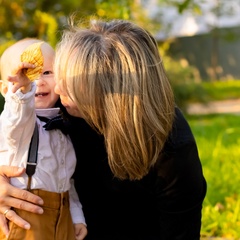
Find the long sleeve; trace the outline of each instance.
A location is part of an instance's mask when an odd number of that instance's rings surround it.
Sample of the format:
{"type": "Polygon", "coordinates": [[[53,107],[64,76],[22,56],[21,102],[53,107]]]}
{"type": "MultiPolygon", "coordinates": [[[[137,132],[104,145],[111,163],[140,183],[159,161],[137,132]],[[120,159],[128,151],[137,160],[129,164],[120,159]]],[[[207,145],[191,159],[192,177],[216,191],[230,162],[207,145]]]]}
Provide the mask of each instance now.
{"type": "Polygon", "coordinates": [[[24,95],[19,89],[16,93],[12,93],[11,88],[12,84],[9,84],[9,90],[6,95],[4,109],[0,117],[1,133],[1,140],[4,140],[4,143],[7,148],[9,159],[8,157],[8,162],[3,162],[1,159],[1,164],[14,165],[18,165],[22,158],[27,157],[22,155],[23,153],[27,154],[29,145],[34,128],[34,125],[36,120],[34,103],[34,96],[36,87],[33,83],[31,91],[24,95]]]}
{"type": "Polygon", "coordinates": [[[201,165],[198,154],[197,146],[189,126],[179,110],[177,110],[176,119],[173,131],[168,142],[167,142],[163,153],[156,166],[158,175],[156,185],[157,203],[160,215],[159,226],[161,239],[167,239],[172,240],[176,239],[187,240],[198,240],[200,237],[202,203],[206,193],[206,182],[203,175],[201,165]]]}
{"type": "Polygon", "coordinates": [[[72,218],[73,223],[82,223],[86,225],[86,224],[83,212],[82,210],[82,206],[79,200],[78,195],[75,189],[74,182],[73,178],[72,180],[71,178],[71,186],[69,192],[70,206],[70,210],[72,218]]]}

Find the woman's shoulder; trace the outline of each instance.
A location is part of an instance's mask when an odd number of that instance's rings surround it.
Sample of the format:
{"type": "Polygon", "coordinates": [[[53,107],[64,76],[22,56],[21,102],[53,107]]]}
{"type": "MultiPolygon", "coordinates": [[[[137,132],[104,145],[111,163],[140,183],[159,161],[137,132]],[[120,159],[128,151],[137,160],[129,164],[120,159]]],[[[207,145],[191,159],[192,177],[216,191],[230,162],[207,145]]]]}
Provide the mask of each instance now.
{"type": "Polygon", "coordinates": [[[173,124],[172,130],[169,135],[169,137],[166,143],[166,147],[176,148],[180,147],[189,143],[195,142],[195,139],[189,124],[184,116],[183,112],[177,107],[175,107],[175,116],[173,124]]]}
{"type": "Polygon", "coordinates": [[[187,171],[193,172],[192,166],[197,171],[201,169],[201,165],[199,157],[197,145],[193,134],[190,127],[181,110],[176,107],[175,110],[175,117],[172,129],[167,140],[163,149],[159,157],[157,164],[159,171],[163,171],[167,169],[171,166],[170,169],[172,168],[179,172],[182,170],[187,171]]]}

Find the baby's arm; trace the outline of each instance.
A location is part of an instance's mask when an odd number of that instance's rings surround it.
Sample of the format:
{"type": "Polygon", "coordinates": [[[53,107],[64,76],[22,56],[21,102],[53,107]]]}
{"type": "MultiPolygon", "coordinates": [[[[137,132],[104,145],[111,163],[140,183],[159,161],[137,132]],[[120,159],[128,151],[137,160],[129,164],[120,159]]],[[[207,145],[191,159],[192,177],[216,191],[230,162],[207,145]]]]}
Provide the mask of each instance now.
{"type": "MultiPolygon", "coordinates": [[[[2,123],[2,134],[3,134],[7,144],[10,151],[16,152],[16,148],[28,148],[34,128],[36,119],[35,108],[35,98],[34,100],[36,85],[29,80],[23,73],[23,69],[34,66],[28,63],[21,63],[12,73],[16,75],[9,76],[8,79],[10,83],[8,85],[8,91],[5,96],[5,103],[3,112],[1,113],[2,123]],[[23,91],[27,93],[23,93],[23,91]]],[[[17,161],[16,158],[18,156],[14,156],[15,162],[17,161]]]]}
{"type": "Polygon", "coordinates": [[[79,200],[78,195],[75,189],[74,185],[74,181],[75,180],[71,179],[71,187],[69,191],[70,206],[70,210],[72,218],[72,220],[74,224],[75,232],[75,236],[76,240],[82,240],[86,237],[87,233],[86,223],[85,220],[84,215],[82,210],[82,206],[79,200]]]}
{"type": "Polygon", "coordinates": [[[24,94],[30,91],[31,89],[31,82],[29,79],[23,72],[24,69],[34,68],[35,66],[32,64],[24,62],[21,62],[16,69],[12,72],[12,76],[8,76],[8,81],[13,83],[14,85],[11,90],[14,94],[18,89],[21,89],[22,93],[24,93],[24,94]]]}
{"type": "MultiPolygon", "coordinates": [[[[27,144],[30,140],[33,129],[32,127],[28,127],[26,132],[22,128],[20,119],[25,121],[30,122],[28,116],[34,118],[35,122],[35,115],[31,114],[36,111],[34,111],[34,92],[33,95],[33,104],[29,105],[33,107],[33,111],[27,111],[27,115],[25,110],[27,104],[22,104],[19,107],[19,103],[26,100],[13,98],[17,100],[15,102],[12,97],[19,88],[21,88],[22,95],[29,92],[32,88],[32,84],[26,76],[21,72],[25,68],[32,68],[32,64],[25,63],[21,63],[13,72],[14,76],[10,76],[6,79],[13,83],[13,85],[9,83],[8,92],[5,97],[5,105],[0,117],[1,141],[4,141],[5,144],[1,145],[1,165],[5,164],[6,165],[12,164],[14,158],[17,159],[17,155],[22,162],[24,160],[22,154],[18,156],[16,149],[20,148],[21,149],[26,148],[26,152],[28,149],[27,144]],[[3,157],[3,152],[7,151],[7,155],[8,154],[6,158],[3,157]],[[24,115],[24,118],[20,117],[24,115]],[[26,140],[29,139],[29,141],[26,140]]],[[[0,219],[0,223],[3,233],[7,235],[9,230],[6,217],[1,213],[0,219]]],[[[16,215],[14,211],[8,212],[8,219],[13,221],[17,224],[21,223],[22,224],[26,223],[25,221],[19,222],[21,218],[16,215]]],[[[4,211],[10,207],[5,206],[4,211]]],[[[4,202],[1,200],[2,204],[4,202]]]]}

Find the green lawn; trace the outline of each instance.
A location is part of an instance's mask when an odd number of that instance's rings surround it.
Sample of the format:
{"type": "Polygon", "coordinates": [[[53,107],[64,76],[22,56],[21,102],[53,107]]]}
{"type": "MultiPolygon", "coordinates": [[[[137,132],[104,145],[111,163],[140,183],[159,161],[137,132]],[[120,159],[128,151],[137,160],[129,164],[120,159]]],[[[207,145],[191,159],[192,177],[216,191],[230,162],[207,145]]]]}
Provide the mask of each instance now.
{"type": "Polygon", "coordinates": [[[208,236],[223,237],[229,239],[240,239],[240,233],[240,160],[240,130],[239,126],[240,120],[240,115],[226,114],[222,114],[220,115],[191,116],[187,116],[198,145],[199,153],[203,167],[204,174],[208,184],[208,189],[206,198],[204,202],[202,224],[202,235],[207,237],[208,236]]]}

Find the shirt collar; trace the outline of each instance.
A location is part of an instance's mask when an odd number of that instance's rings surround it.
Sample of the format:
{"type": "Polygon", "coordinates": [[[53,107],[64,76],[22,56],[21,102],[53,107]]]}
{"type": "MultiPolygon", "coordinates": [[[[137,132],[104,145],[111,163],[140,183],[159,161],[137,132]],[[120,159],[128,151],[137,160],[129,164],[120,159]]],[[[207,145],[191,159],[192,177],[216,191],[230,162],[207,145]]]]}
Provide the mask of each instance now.
{"type": "Polygon", "coordinates": [[[50,108],[46,109],[36,109],[35,112],[36,110],[36,115],[41,117],[45,117],[50,119],[51,118],[55,117],[59,114],[60,108],[50,108]]]}

